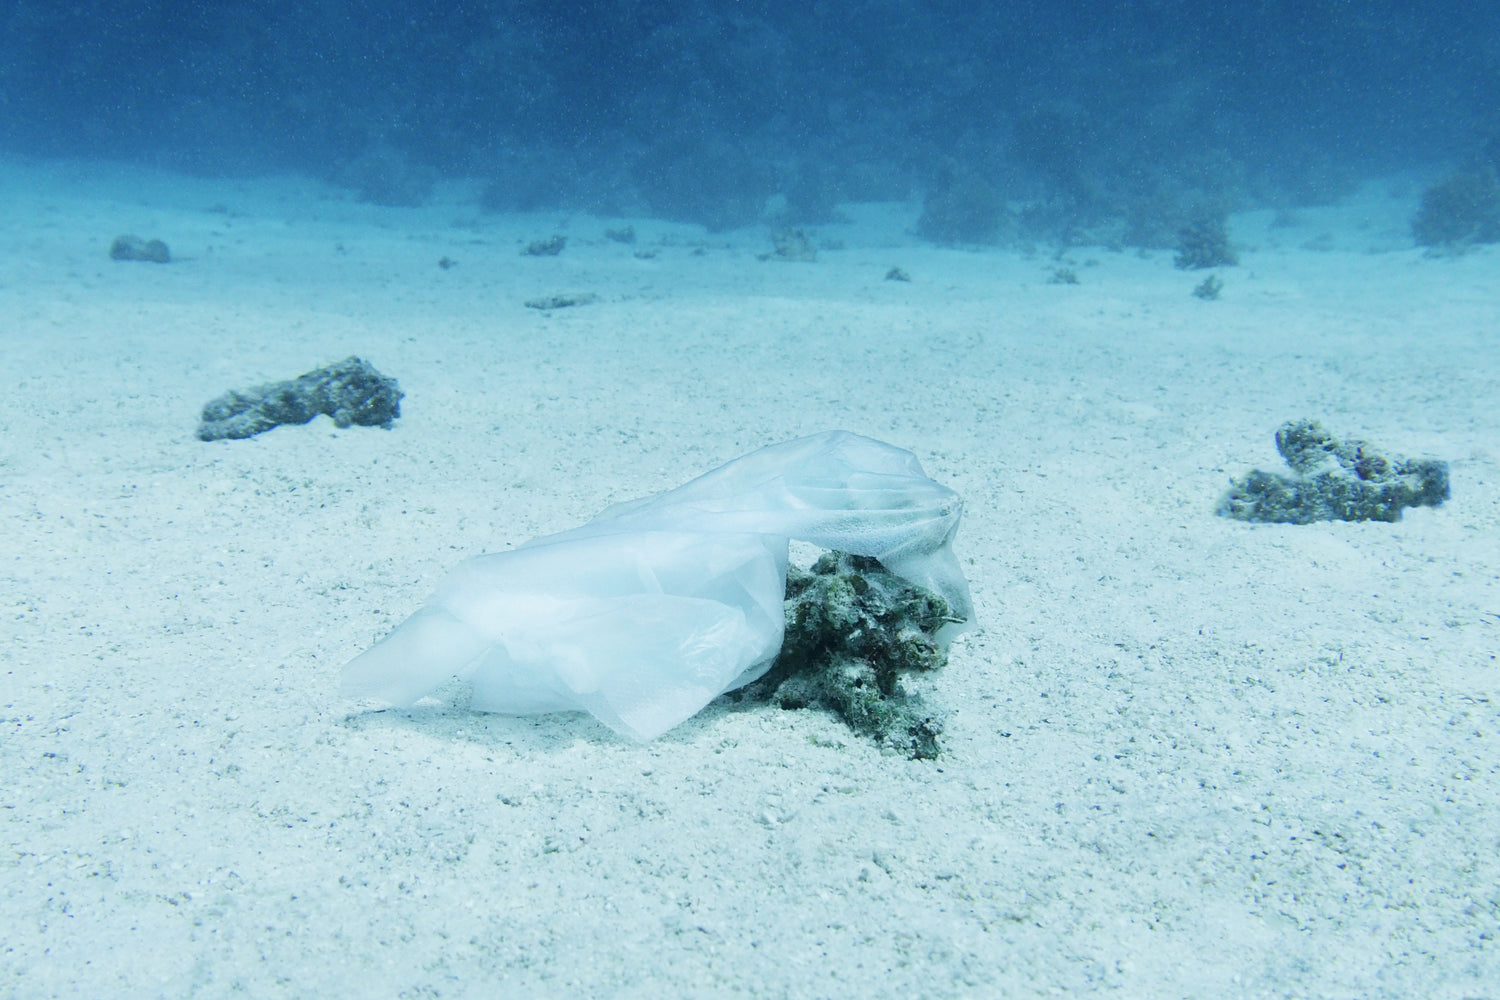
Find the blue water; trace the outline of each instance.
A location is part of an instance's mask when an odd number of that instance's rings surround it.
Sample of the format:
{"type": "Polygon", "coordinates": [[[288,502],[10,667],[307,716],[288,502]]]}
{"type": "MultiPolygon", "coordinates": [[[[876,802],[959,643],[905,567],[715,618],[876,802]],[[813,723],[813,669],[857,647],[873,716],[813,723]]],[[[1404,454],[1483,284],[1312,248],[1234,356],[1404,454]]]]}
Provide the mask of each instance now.
{"type": "Polygon", "coordinates": [[[442,177],[480,178],[488,209],[572,208],[649,214],[725,228],[761,218],[770,198],[788,223],[827,221],[838,201],[890,199],[950,187],[1030,210],[1031,225],[1049,232],[1141,215],[1164,203],[1210,202],[1225,207],[1326,203],[1373,174],[1466,160],[1480,151],[1498,126],[1500,7],[1492,3],[1315,0],[1008,3],[811,0],[419,3],[408,0],[211,4],[82,2],[63,4],[9,1],[0,6],[0,153],[98,156],[221,176],[295,170],[346,185],[374,203],[420,204],[442,177]]]}
{"type": "MultiPolygon", "coordinates": [[[[1500,240],[1500,4],[1372,0],[1003,4],[928,2],[355,3],[348,0],[0,0],[0,997],[1035,997],[1500,997],[1500,363],[1496,287],[1500,240]],[[825,713],[719,701],[647,744],[573,714],[515,719],[455,684],[412,710],[372,712],[340,693],[341,668],[408,619],[451,572],[476,610],[517,591],[528,660],[637,698],[630,656],[661,691],[686,662],[646,653],[677,627],[729,619],[696,598],[672,621],[655,601],[600,612],[555,595],[661,585],[662,568],[720,574],[773,613],[778,552],[738,534],[747,577],[653,501],[611,548],[567,547],[540,581],[524,541],[570,530],[773,444],[839,427],[891,442],[966,502],[954,550],[973,591],[975,626],[919,689],[945,721],[938,761],[887,754],[825,713]],[[1235,477],[1283,467],[1275,430],[1303,417],[1390,454],[1451,463],[1452,498],[1392,523],[1247,524],[1214,514],[1235,477]],[[205,402],[358,355],[402,386],[401,416],[390,430],[316,420],[241,440],[198,440],[205,402]],[[170,265],[110,259],[124,234],[170,242],[170,265]],[[612,577],[606,562],[648,535],[656,568],[612,577]],[[458,568],[488,552],[494,593],[458,568]]],[[[736,467],[808,504],[829,494],[754,460],[736,467]]],[[[894,491],[883,494],[951,525],[944,490],[894,491]]],[[[764,612],[745,642],[752,662],[768,647],[764,612]]],[[[849,532],[881,508],[847,496],[849,532]]]]}

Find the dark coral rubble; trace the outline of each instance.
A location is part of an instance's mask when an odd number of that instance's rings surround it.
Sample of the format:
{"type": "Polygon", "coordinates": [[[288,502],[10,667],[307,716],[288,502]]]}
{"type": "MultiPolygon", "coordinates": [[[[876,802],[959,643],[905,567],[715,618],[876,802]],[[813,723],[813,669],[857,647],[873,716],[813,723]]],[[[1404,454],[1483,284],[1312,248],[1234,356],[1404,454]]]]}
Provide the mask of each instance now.
{"type": "Polygon", "coordinates": [[[295,379],[227,392],[205,404],[197,436],[202,441],[248,438],[282,424],[306,424],[319,414],[329,415],[340,429],[352,425],[389,427],[400,414],[400,399],[404,396],[396,380],[385,376],[361,358],[352,356],[343,361],[314,370],[295,379]]]}
{"type": "Polygon", "coordinates": [[[1295,475],[1254,470],[1235,481],[1218,506],[1219,514],[1249,521],[1303,524],[1329,520],[1397,522],[1406,507],[1439,505],[1449,497],[1448,463],[1429,459],[1408,459],[1384,455],[1366,442],[1355,440],[1340,441],[1311,419],[1285,423],[1276,433],[1277,448],[1295,475]]]}
{"type": "Polygon", "coordinates": [[[172,258],[167,244],[159,239],[146,240],[133,235],[120,235],[112,241],[109,252],[110,258],[117,261],[142,261],[156,263],[170,263],[172,258]]]}
{"type": "Polygon", "coordinates": [[[747,697],[767,699],[784,708],[819,707],[833,711],[855,731],[914,758],[936,758],[942,719],[902,684],[904,675],[934,671],[947,663],[947,649],[936,638],[940,628],[958,620],[944,599],[889,572],[877,559],[829,551],[808,570],[789,569],[785,604],[786,632],[781,650],[768,673],[746,690],[747,697]]]}

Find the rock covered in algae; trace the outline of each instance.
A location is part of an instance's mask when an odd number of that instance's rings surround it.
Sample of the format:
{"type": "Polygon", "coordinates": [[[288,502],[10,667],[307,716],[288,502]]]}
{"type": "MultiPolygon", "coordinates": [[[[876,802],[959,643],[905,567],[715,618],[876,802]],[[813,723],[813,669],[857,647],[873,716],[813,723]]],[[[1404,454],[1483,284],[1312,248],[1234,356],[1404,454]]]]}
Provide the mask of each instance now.
{"type": "Polygon", "coordinates": [[[941,718],[902,685],[903,675],[936,670],[947,661],[947,649],[935,639],[939,628],[958,620],[944,599],[887,571],[877,559],[828,551],[808,570],[789,568],[785,601],[786,629],[781,650],[767,674],[747,689],[747,696],[765,698],[784,708],[822,707],[833,711],[857,732],[920,760],[937,758],[941,718]]]}
{"type": "Polygon", "coordinates": [[[141,261],[157,263],[171,263],[171,255],[167,244],[159,239],[144,240],[135,235],[122,235],[116,237],[112,242],[109,253],[112,260],[121,261],[141,261]]]}
{"type": "Polygon", "coordinates": [[[553,295],[531,299],[524,302],[525,307],[544,311],[548,311],[592,304],[598,302],[600,298],[597,294],[588,292],[578,292],[576,293],[558,293],[553,295]]]}
{"type": "Polygon", "coordinates": [[[1277,448],[1295,475],[1289,476],[1256,469],[1234,481],[1219,505],[1218,514],[1249,521],[1304,524],[1328,520],[1397,522],[1406,507],[1439,505],[1449,497],[1448,464],[1442,461],[1384,456],[1365,441],[1339,441],[1314,420],[1302,420],[1285,423],[1276,433],[1277,448]]]}
{"type": "Polygon", "coordinates": [[[393,421],[401,415],[399,402],[403,395],[396,380],[384,376],[362,358],[351,356],[343,361],[314,370],[295,379],[227,392],[205,404],[197,436],[204,441],[247,438],[282,424],[306,424],[319,414],[329,415],[340,429],[351,425],[391,427],[393,421]]]}

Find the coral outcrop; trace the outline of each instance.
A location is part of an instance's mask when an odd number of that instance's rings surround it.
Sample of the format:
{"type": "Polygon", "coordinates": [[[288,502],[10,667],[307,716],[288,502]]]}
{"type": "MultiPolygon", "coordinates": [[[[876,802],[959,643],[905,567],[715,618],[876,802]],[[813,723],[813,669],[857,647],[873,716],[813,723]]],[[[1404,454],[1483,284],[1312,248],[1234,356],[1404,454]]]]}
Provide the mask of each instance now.
{"type": "Polygon", "coordinates": [[[1217,508],[1219,514],[1249,521],[1303,524],[1327,520],[1397,522],[1406,507],[1439,505],[1450,496],[1447,462],[1384,456],[1367,443],[1357,440],[1339,441],[1313,419],[1287,422],[1276,433],[1276,446],[1294,473],[1292,477],[1256,469],[1234,481],[1217,508]]]}
{"type": "Polygon", "coordinates": [[[313,370],[295,379],[227,392],[205,405],[197,435],[203,441],[248,438],[282,424],[306,424],[319,414],[329,415],[340,429],[352,425],[389,427],[400,414],[400,400],[403,396],[396,379],[385,377],[366,361],[352,356],[344,361],[313,370]]]}

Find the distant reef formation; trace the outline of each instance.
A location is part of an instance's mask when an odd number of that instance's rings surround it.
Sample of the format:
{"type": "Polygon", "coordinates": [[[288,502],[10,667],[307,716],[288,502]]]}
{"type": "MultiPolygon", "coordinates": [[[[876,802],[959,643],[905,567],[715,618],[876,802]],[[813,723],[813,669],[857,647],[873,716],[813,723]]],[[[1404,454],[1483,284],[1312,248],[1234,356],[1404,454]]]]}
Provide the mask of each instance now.
{"type": "Polygon", "coordinates": [[[944,244],[983,244],[997,241],[1009,217],[1005,201],[993,184],[977,173],[949,171],[942,173],[926,194],[916,228],[919,235],[933,242],[944,244]]]}
{"type": "Polygon", "coordinates": [[[1460,249],[1466,246],[1500,242],[1500,175],[1495,164],[1483,164],[1475,168],[1458,172],[1430,186],[1424,193],[1418,210],[1412,221],[1413,235],[1419,245],[1442,249],[1460,249]]]}
{"type": "Polygon", "coordinates": [[[1203,209],[1195,213],[1179,230],[1177,249],[1174,259],[1174,266],[1179,269],[1192,270],[1233,266],[1238,263],[1237,255],[1230,246],[1227,230],[1227,212],[1220,208],[1215,210],[1203,209]]]}
{"type": "Polygon", "coordinates": [[[97,2],[7,4],[0,134],[7,155],[128,160],[226,178],[302,171],[344,187],[350,197],[385,206],[424,205],[477,195],[480,209],[663,218],[727,228],[829,225],[843,203],[904,201],[925,194],[919,231],[941,244],[1112,244],[1170,251],[1192,199],[1220,200],[1231,209],[1326,204],[1355,189],[1368,175],[1415,167],[1494,120],[1494,16],[1484,4],[1426,5],[1390,0],[1243,5],[1165,0],[1134,4],[968,4],[821,0],[817,3],[590,3],[566,18],[548,3],[299,4],[272,1],[216,5],[136,4],[122,21],[97,2]]]}
{"type": "Polygon", "coordinates": [[[400,400],[404,395],[395,379],[384,376],[361,357],[352,356],[342,361],[310,371],[292,380],[260,385],[243,390],[232,390],[206,403],[196,437],[203,441],[248,438],[283,424],[305,424],[321,413],[330,416],[338,428],[354,425],[390,428],[400,413],[400,400]]]}
{"type": "Polygon", "coordinates": [[[1355,440],[1340,441],[1313,419],[1286,422],[1276,433],[1276,447],[1294,473],[1290,476],[1256,469],[1234,481],[1217,508],[1219,514],[1247,521],[1304,524],[1329,520],[1398,522],[1407,507],[1439,505],[1450,496],[1448,465],[1445,461],[1386,457],[1366,442],[1355,440]]]}

